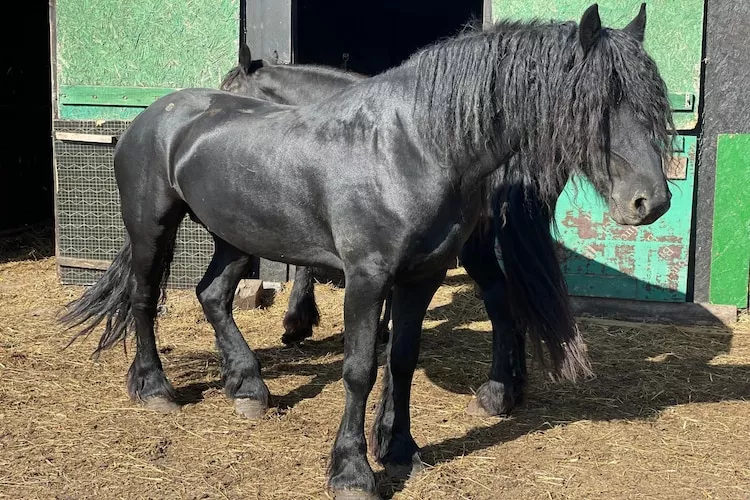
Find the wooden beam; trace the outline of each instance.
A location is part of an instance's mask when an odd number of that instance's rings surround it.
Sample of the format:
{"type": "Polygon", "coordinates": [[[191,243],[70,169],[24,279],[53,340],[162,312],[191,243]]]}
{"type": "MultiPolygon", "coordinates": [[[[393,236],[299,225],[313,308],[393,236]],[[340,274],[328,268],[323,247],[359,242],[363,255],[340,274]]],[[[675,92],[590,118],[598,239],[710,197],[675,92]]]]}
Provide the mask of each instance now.
{"type": "Polygon", "coordinates": [[[572,305],[576,316],[587,317],[595,317],[634,322],[659,323],[692,326],[710,326],[731,325],[737,322],[737,306],[695,303],[672,303],[616,299],[585,297],[576,296],[571,298],[572,305]]]}
{"type": "Polygon", "coordinates": [[[108,269],[111,263],[110,261],[90,259],[86,259],[66,257],[62,257],[58,256],[56,259],[58,266],[97,270],[101,270],[103,271],[108,269]]]}
{"type": "Polygon", "coordinates": [[[70,132],[55,131],[55,137],[57,140],[64,141],[80,142],[104,144],[114,144],[117,140],[116,136],[110,135],[90,134],[70,132]]]}
{"type": "Polygon", "coordinates": [[[178,90],[173,88],[149,87],[123,87],[68,85],[61,85],[59,89],[59,99],[60,105],[114,106],[123,107],[147,107],[159,98],[178,90]]]}

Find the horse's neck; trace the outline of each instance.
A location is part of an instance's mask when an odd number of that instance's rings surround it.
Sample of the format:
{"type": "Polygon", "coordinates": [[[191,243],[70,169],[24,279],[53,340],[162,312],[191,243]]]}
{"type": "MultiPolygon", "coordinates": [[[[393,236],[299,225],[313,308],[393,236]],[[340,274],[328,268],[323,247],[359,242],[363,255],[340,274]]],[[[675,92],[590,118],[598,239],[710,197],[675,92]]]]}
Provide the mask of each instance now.
{"type": "MultiPolygon", "coordinates": [[[[521,135],[498,124],[494,132],[498,140],[490,141],[480,148],[473,144],[470,137],[465,137],[461,149],[446,150],[444,143],[433,142],[429,137],[423,137],[426,146],[433,151],[431,155],[441,167],[452,172],[453,181],[461,185],[462,192],[472,192],[484,183],[488,176],[499,168],[507,168],[507,161],[516,149],[521,135]]],[[[397,90],[388,89],[389,94],[402,94],[406,100],[413,103],[417,86],[417,72],[416,63],[409,62],[404,65],[393,69],[386,74],[391,76],[389,80],[391,86],[397,90]]],[[[430,123],[421,123],[422,133],[430,127],[430,123]]],[[[469,115],[471,110],[457,110],[457,114],[469,115]]],[[[430,100],[429,96],[417,96],[418,100],[430,100]]],[[[443,142],[450,141],[454,138],[449,136],[445,138],[443,142]]],[[[414,115],[414,124],[420,119],[414,115]]],[[[377,77],[372,77],[373,84],[377,77]]]]}
{"type": "Polygon", "coordinates": [[[262,80],[275,83],[279,85],[300,85],[329,86],[339,88],[362,79],[344,72],[338,72],[323,68],[313,66],[291,65],[284,65],[282,66],[273,66],[261,69],[257,72],[258,78],[262,80]]]}

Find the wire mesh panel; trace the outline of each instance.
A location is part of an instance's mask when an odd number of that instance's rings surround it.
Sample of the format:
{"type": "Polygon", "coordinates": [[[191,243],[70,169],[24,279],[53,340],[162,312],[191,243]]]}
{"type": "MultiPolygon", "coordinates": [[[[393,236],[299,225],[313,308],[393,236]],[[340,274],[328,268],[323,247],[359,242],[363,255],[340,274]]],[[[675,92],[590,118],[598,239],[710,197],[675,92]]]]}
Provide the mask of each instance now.
{"type": "MultiPolygon", "coordinates": [[[[57,120],[54,125],[55,131],[54,150],[56,159],[57,255],[66,264],[60,266],[61,281],[65,284],[91,285],[102,275],[102,270],[91,269],[91,262],[102,264],[112,260],[124,241],[125,232],[120,213],[119,197],[113,171],[113,159],[114,145],[80,140],[68,140],[58,138],[60,132],[98,136],[120,136],[129,123],[125,121],[77,121],[57,120]]],[[[178,232],[174,258],[168,285],[173,288],[193,287],[203,275],[213,253],[213,241],[205,229],[186,217],[178,232]]]]}

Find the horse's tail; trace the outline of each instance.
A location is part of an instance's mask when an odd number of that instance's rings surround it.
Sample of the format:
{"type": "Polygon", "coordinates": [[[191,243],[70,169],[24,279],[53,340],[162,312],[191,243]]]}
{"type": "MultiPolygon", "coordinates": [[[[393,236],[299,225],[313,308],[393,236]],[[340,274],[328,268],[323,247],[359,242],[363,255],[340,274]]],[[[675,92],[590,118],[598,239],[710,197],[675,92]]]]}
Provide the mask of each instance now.
{"type": "MultiPolygon", "coordinates": [[[[109,267],[96,283],[85,291],[81,297],[68,304],[66,313],[60,318],[60,322],[66,325],[68,329],[83,326],[82,330],[71,339],[68,346],[81,336],[86,336],[101,323],[106,320],[104,331],[93,354],[96,357],[101,351],[111,348],[117,343],[125,340],[129,332],[134,326],[134,321],[131,305],[129,287],[131,264],[131,245],[127,236],[125,242],[109,267]]],[[[164,297],[163,286],[169,273],[169,266],[173,252],[173,245],[169,246],[167,259],[164,263],[162,274],[162,301],[164,297]]]]}
{"type": "Polygon", "coordinates": [[[593,375],[583,339],[577,327],[569,297],[567,286],[558,259],[550,226],[553,210],[541,201],[535,190],[526,188],[519,184],[511,184],[496,191],[493,209],[495,228],[508,285],[508,297],[511,313],[519,327],[528,333],[540,361],[544,360],[542,345],[546,346],[552,364],[553,376],[574,381],[580,376],[589,376],[593,375]]]}

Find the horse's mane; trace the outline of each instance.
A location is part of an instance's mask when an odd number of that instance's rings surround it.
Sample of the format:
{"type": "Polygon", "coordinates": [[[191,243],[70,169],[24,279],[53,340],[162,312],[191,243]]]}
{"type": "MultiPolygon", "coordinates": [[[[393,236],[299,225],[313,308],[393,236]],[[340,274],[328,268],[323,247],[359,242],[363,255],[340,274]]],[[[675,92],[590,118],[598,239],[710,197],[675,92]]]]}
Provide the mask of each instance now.
{"type": "Polygon", "coordinates": [[[239,78],[248,76],[242,66],[238,65],[230,70],[223,78],[219,88],[223,90],[227,90],[232,87],[235,81],[239,78]]]}
{"type": "Polygon", "coordinates": [[[553,205],[571,173],[579,169],[603,193],[609,184],[609,113],[614,106],[627,104],[641,123],[652,133],[654,141],[665,160],[671,155],[670,133],[674,130],[666,88],[654,63],[637,40],[626,31],[603,28],[594,46],[585,55],[578,40],[578,24],[571,22],[542,23],[536,20],[528,22],[502,21],[483,31],[474,29],[420,51],[409,60],[417,66],[416,97],[428,101],[416,107],[421,131],[447,160],[471,157],[487,151],[491,153],[509,145],[515,147],[508,174],[525,183],[533,182],[542,202],[553,205]]]}

